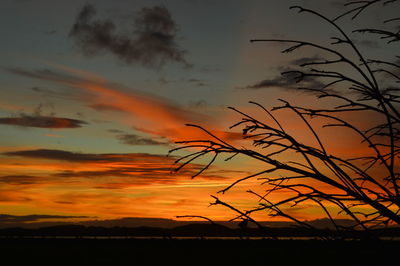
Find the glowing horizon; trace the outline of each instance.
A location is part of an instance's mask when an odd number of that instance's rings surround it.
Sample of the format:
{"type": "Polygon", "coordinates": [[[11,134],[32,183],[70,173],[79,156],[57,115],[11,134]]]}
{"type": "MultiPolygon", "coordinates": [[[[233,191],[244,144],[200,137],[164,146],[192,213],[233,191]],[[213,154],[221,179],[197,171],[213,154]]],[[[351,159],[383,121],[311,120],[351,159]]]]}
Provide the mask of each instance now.
{"type": "MultiPolygon", "coordinates": [[[[263,165],[242,156],[229,161],[219,160],[205,172],[193,179],[191,178],[208,163],[209,157],[194,161],[178,172],[174,172],[175,162],[184,151],[169,154],[169,150],[179,147],[175,142],[185,140],[199,140],[209,138],[202,130],[184,124],[201,125],[219,138],[239,146],[246,144],[239,129],[228,129],[242,117],[225,107],[232,106],[270,122],[261,108],[247,103],[254,100],[269,109],[280,104],[279,97],[299,105],[322,106],[329,103],[315,99],[314,95],[297,92],[287,84],[264,84],[266,80],[277,80],[280,73],[297,60],[318,58],[319,54],[307,51],[294,55],[279,54],[284,46],[277,44],[250,44],[251,38],[289,36],[323,42],[329,39],[329,33],[312,19],[294,15],[287,7],[304,1],[255,1],[251,3],[240,1],[170,1],[162,5],[156,0],[147,1],[141,0],[134,3],[78,0],[72,3],[44,0],[39,3],[32,1],[6,1],[0,11],[3,22],[0,27],[5,36],[0,48],[3,63],[0,69],[1,86],[0,111],[0,214],[19,215],[40,215],[97,217],[103,219],[130,217],[173,218],[180,215],[194,215],[205,216],[215,220],[228,220],[235,217],[235,213],[221,206],[207,207],[213,200],[209,195],[216,195],[243,210],[257,206],[257,200],[245,192],[249,187],[263,194],[262,179],[249,179],[225,194],[217,193],[237,180],[263,169],[263,165]]],[[[323,121],[317,119],[314,124],[331,154],[361,156],[369,153],[358,136],[344,131],[322,128],[323,121]]],[[[277,116],[287,130],[295,135],[304,143],[316,143],[302,121],[286,111],[277,111],[277,116]]],[[[324,217],[323,212],[311,204],[307,209],[299,208],[287,209],[303,221],[324,217]]],[[[328,14],[339,10],[338,4],[311,0],[310,5],[328,14]]],[[[346,118],[362,125],[374,122],[377,118],[367,115],[360,117],[345,114],[346,118]]],[[[365,53],[376,54],[380,51],[373,45],[364,42],[361,46],[365,53]]],[[[261,221],[283,219],[260,213],[253,216],[261,221]]],[[[271,197],[279,199],[279,193],[271,197]]],[[[331,192],[331,187],[322,187],[331,192]]]]}

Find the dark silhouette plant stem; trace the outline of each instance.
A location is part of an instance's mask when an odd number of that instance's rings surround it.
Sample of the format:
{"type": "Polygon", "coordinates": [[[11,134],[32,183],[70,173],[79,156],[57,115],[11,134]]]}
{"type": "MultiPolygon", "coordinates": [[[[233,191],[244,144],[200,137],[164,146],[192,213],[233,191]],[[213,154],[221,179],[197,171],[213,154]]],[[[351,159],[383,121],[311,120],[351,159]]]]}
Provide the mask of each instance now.
{"type": "MultiPolygon", "coordinates": [[[[211,205],[223,205],[238,214],[234,219],[245,219],[261,227],[259,223],[250,216],[257,212],[265,212],[269,215],[283,217],[309,229],[318,230],[290,213],[291,207],[308,203],[320,208],[323,214],[329,219],[336,230],[363,230],[367,232],[378,226],[400,224],[400,172],[400,112],[398,108],[400,101],[400,73],[400,56],[394,55],[393,61],[368,58],[351,38],[350,34],[367,33],[389,39],[388,44],[399,41],[399,32],[373,29],[357,29],[347,33],[339,23],[347,16],[355,19],[368,9],[377,8],[379,3],[384,5],[399,4],[399,0],[364,0],[345,3],[350,9],[332,19],[316,11],[298,6],[290,7],[302,13],[310,14],[325,22],[337,31],[338,36],[333,36],[331,45],[322,45],[311,41],[287,39],[252,39],[251,43],[275,43],[291,45],[281,53],[292,53],[303,47],[308,47],[318,52],[323,52],[336,58],[320,58],[300,64],[298,69],[282,72],[283,76],[294,76],[294,84],[298,84],[298,90],[311,93],[319,100],[331,100],[333,107],[313,108],[295,105],[287,101],[280,99],[281,104],[269,110],[260,103],[250,102],[266,114],[265,120],[258,119],[254,116],[233,107],[228,107],[243,118],[229,128],[240,128],[243,134],[243,141],[248,141],[251,145],[246,146],[230,142],[218,137],[204,127],[197,125],[186,125],[199,129],[208,135],[211,139],[178,141],[181,146],[170,151],[197,149],[178,159],[177,171],[199,158],[211,155],[211,159],[195,176],[209,169],[223,155],[229,156],[226,160],[241,156],[253,159],[266,167],[262,170],[240,178],[218,192],[224,194],[243,181],[258,178],[266,188],[264,193],[260,194],[250,189],[248,193],[257,198],[258,206],[244,212],[212,195],[216,202],[211,205]],[[360,139],[352,144],[361,147],[367,152],[360,156],[340,156],[335,154],[324,141],[318,128],[312,124],[313,118],[323,122],[323,127],[352,132],[360,139]],[[314,143],[306,144],[297,136],[288,131],[275,113],[282,110],[289,111],[302,122],[314,143]],[[359,117],[370,115],[380,120],[367,125],[360,125],[342,115],[350,113],[359,117]],[[318,88],[301,86],[301,82],[308,78],[318,79],[323,84],[318,88]],[[348,226],[339,225],[336,220],[343,213],[354,222],[348,226]],[[270,199],[271,194],[285,192],[287,196],[275,202],[270,199]],[[344,53],[342,49],[343,45],[353,51],[344,53]],[[295,156],[296,160],[284,161],[289,156],[295,156]]],[[[385,25],[399,22],[400,18],[389,18],[384,21],[385,25]]]]}

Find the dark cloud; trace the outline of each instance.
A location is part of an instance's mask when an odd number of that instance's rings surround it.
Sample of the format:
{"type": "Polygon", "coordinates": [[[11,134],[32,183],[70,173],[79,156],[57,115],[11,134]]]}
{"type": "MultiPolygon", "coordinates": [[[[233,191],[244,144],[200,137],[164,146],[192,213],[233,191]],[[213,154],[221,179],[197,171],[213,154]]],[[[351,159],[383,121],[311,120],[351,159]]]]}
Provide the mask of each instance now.
{"type": "Polygon", "coordinates": [[[78,171],[68,170],[53,174],[55,175],[53,176],[67,178],[76,177],[91,178],[112,177],[129,178],[129,184],[138,184],[151,183],[152,181],[156,181],[164,183],[176,182],[175,176],[171,174],[171,167],[167,165],[156,167],[153,166],[149,167],[137,165],[127,167],[121,167],[110,169],[103,170],[83,171],[78,171]]]}
{"type": "Polygon", "coordinates": [[[332,7],[339,8],[344,8],[347,1],[348,2],[347,0],[346,0],[339,0],[335,1],[331,1],[330,4],[332,7]]]}
{"type": "Polygon", "coordinates": [[[129,145],[167,145],[170,143],[163,141],[157,140],[153,138],[146,137],[140,136],[136,134],[129,134],[121,130],[117,129],[109,129],[108,132],[115,134],[116,134],[116,137],[121,143],[129,145]]]}
{"type": "Polygon", "coordinates": [[[176,42],[176,37],[178,30],[177,26],[170,13],[166,8],[162,6],[146,7],[141,9],[130,24],[132,24],[131,35],[119,33],[116,25],[113,21],[105,19],[95,19],[96,11],[94,5],[86,4],[78,15],[75,23],[70,31],[69,36],[74,39],[77,45],[85,55],[90,56],[97,55],[105,52],[109,52],[127,63],[138,63],[148,67],[152,67],[159,68],[169,62],[177,62],[189,67],[189,65],[184,57],[185,53],[176,42]]]}
{"type": "Polygon", "coordinates": [[[117,107],[117,106],[105,104],[100,104],[101,103],[97,104],[91,104],[87,106],[97,111],[107,111],[120,112],[124,113],[125,111],[126,110],[117,107]]]}
{"type": "Polygon", "coordinates": [[[110,130],[106,130],[111,133],[122,134],[124,133],[124,131],[117,129],[108,129],[110,130]]]}
{"type": "Polygon", "coordinates": [[[88,124],[84,121],[80,120],[61,117],[48,116],[34,115],[27,115],[23,114],[18,117],[4,117],[0,118],[0,124],[7,125],[13,125],[25,127],[48,128],[79,128],[84,124],[88,124]]]}
{"type": "MultiPolygon", "coordinates": [[[[101,182],[93,183],[94,188],[111,189],[120,189],[134,185],[163,184],[173,184],[178,182],[176,175],[171,173],[171,169],[172,161],[167,159],[165,162],[161,162],[148,160],[135,164],[129,165],[125,167],[117,167],[109,169],[100,170],[84,171],[69,170],[60,172],[53,174],[53,177],[63,178],[74,178],[97,179],[107,178],[107,182],[103,183],[101,182]],[[111,177],[116,179],[108,179],[111,177]]],[[[211,170],[207,173],[198,177],[199,179],[214,180],[224,180],[227,178],[220,174],[227,174],[227,170],[221,171],[215,171],[211,170]]],[[[192,164],[190,168],[182,169],[179,174],[181,176],[192,176],[198,172],[203,166],[196,164],[192,164]]],[[[228,171],[231,173],[243,174],[243,172],[228,171]]]]}
{"type": "MultiPolygon", "coordinates": [[[[78,162],[91,166],[92,170],[81,170],[73,168],[66,170],[56,171],[45,177],[39,178],[43,181],[35,180],[35,176],[6,176],[3,182],[13,185],[18,185],[26,182],[47,184],[50,183],[58,183],[65,180],[65,178],[84,178],[97,179],[97,183],[93,183],[96,187],[101,186],[101,181],[103,177],[111,177],[117,179],[107,179],[107,182],[115,182],[108,184],[105,188],[119,188],[134,185],[140,185],[158,183],[166,184],[175,183],[182,177],[192,176],[205,166],[198,164],[190,164],[176,175],[171,173],[175,167],[174,162],[177,158],[170,156],[141,153],[117,154],[100,154],[78,153],[60,150],[40,149],[32,150],[12,151],[3,153],[3,155],[42,160],[64,161],[73,163],[78,162]]],[[[199,178],[210,180],[216,180],[225,179],[226,170],[222,172],[212,167],[208,172],[199,178]]],[[[75,179],[70,182],[80,182],[75,179]]],[[[234,171],[228,171],[232,173],[238,173],[234,171]]]]}
{"type": "MultiPolygon", "coordinates": [[[[42,87],[33,87],[30,89],[36,93],[40,94],[41,97],[46,98],[56,98],[66,100],[70,100],[75,101],[84,98],[88,98],[88,99],[92,98],[90,94],[80,91],[73,90],[76,88],[71,88],[70,87],[68,91],[59,90],[55,89],[50,89],[42,87]]],[[[15,72],[14,72],[14,74],[19,74],[15,72]]]]}
{"type": "Polygon", "coordinates": [[[207,101],[202,99],[203,100],[198,100],[189,102],[189,106],[190,108],[199,109],[203,109],[207,107],[208,107],[208,105],[207,101]]]}
{"type": "Polygon", "coordinates": [[[318,80],[314,78],[310,77],[306,77],[299,81],[297,73],[289,73],[285,74],[268,79],[262,80],[251,85],[245,87],[242,89],[255,89],[274,88],[278,88],[292,90],[297,90],[303,88],[311,89],[311,90],[323,88],[324,84],[318,80]]]}
{"type": "Polygon", "coordinates": [[[63,72],[45,69],[33,70],[29,70],[18,68],[3,68],[7,71],[16,75],[26,77],[69,85],[72,88],[85,88],[78,93],[74,94],[77,100],[88,102],[88,107],[102,111],[120,111],[131,115],[133,114],[139,117],[145,117],[154,121],[158,120],[162,116],[166,115],[172,120],[180,121],[182,125],[190,121],[200,121],[206,119],[210,119],[206,115],[189,111],[169,99],[165,98],[141,91],[129,88],[129,93],[125,93],[126,87],[119,84],[93,79],[89,76],[80,76],[63,72]],[[104,87],[109,91],[114,91],[118,93],[118,97],[126,98],[130,104],[126,104],[124,99],[122,106],[120,103],[122,101],[113,101],[107,102],[103,100],[93,103],[98,98],[102,96],[102,92],[97,92],[94,94],[87,87],[88,84],[104,87]],[[153,108],[158,112],[158,117],[153,117],[142,111],[144,109],[135,107],[139,101],[140,105],[149,108],[153,108]]]}
{"type": "Polygon", "coordinates": [[[159,83],[164,85],[176,82],[176,80],[168,80],[168,79],[164,77],[160,77],[158,80],[159,83]]]}
{"type": "Polygon", "coordinates": [[[200,71],[206,73],[211,73],[220,72],[223,70],[219,67],[217,67],[213,65],[214,66],[204,66],[199,68],[200,71]]]}
{"type": "Polygon", "coordinates": [[[308,67],[304,65],[306,65],[315,62],[322,62],[326,60],[318,55],[308,56],[295,59],[289,62],[287,66],[275,68],[275,70],[279,70],[281,74],[276,76],[258,81],[250,85],[240,88],[243,89],[254,89],[275,88],[279,88],[289,90],[311,91],[317,89],[322,89],[326,85],[317,78],[308,76],[303,77],[300,72],[296,70],[300,67],[308,67]]]}
{"type": "Polygon", "coordinates": [[[6,176],[1,176],[0,179],[0,183],[15,185],[28,185],[35,184],[39,182],[39,177],[35,176],[25,175],[8,175],[6,176]]]}
{"type": "MultiPolygon", "coordinates": [[[[17,156],[21,157],[41,159],[52,160],[58,160],[72,162],[102,162],[106,163],[119,162],[131,162],[143,160],[157,160],[164,161],[168,159],[165,155],[158,155],[143,153],[137,153],[115,154],[117,153],[109,154],[102,154],[82,153],[66,151],[62,150],[44,149],[36,149],[32,150],[11,151],[2,153],[3,155],[12,156],[17,156]]],[[[169,157],[170,160],[174,160],[173,158],[169,157]]]]}
{"type": "Polygon", "coordinates": [[[208,85],[204,80],[200,79],[192,78],[188,79],[184,78],[177,80],[168,79],[164,77],[160,77],[158,80],[159,83],[165,85],[179,82],[180,83],[188,83],[197,87],[201,87],[208,86],[208,85]]]}
{"type": "Polygon", "coordinates": [[[197,79],[191,78],[193,79],[188,79],[187,82],[188,82],[195,85],[199,87],[207,86],[207,85],[203,80],[197,79]]]}
{"type": "Polygon", "coordinates": [[[315,62],[319,62],[324,60],[323,58],[317,55],[313,55],[315,56],[307,57],[303,57],[296,59],[293,60],[288,64],[296,66],[301,66],[301,65],[310,63],[315,62]]]}
{"type": "Polygon", "coordinates": [[[49,89],[41,87],[32,87],[31,89],[35,92],[40,93],[44,97],[48,97],[64,99],[69,100],[85,100],[89,101],[93,98],[93,94],[86,91],[78,90],[81,85],[86,83],[93,82],[89,77],[75,75],[68,72],[64,72],[47,69],[46,68],[42,69],[31,70],[20,68],[14,67],[2,68],[8,72],[19,76],[42,80],[52,82],[70,86],[68,92],[49,89]]]}
{"type": "MultiPolygon", "coordinates": [[[[45,88],[37,87],[32,87],[31,90],[38,93],[42,94],[43,96],[47,96],[59,98],[66,99],[64,98],[69,98],[70,96],[69,94],[61,92],[59,92],[45,88]]],[[[12,70],[11,71],[12,73],[12,70]]]]}
{"type": "Polygon", "coordinates": [[[278,76],[271,79],[268,79],[262,80],[251,85],[244,87],[246,89],[258,89],[274,87],[284,88],[288,88],[291,87],[292,83],[287,79],[282,76],[278,76]]]}
{"type": "Polygon", "coordinates": [[[120,159],[112,156],[108,156],[104,154],[98,154],[78,153],[60,150],[44,149],[36,149],[34,150],[30,150],[14,151],[2,153],[5,155],[10,156],[15,156],[31,158],[47,159],[54,160],[58,160],[74,162],[83,162],[88,161],[86,162],[101,161],[116,161],[120,159]]]}
{"type": "Polygon", "coordinates": [[[356,45],[364,46],[370,48],[380,48],[379,43],[377,41],[367,40],[353,40],[356,45]]]}
{"type": "Polygon", "coordinates": [[[4,223],[25,222],[33,222],[41,220],[50,219],[64,219],[83,218],[92,218],[94,217],[86,216],[72,216],[52,215],[25,215],[21,216],[5,214],[0,214],[0,223],[4,223]]]}
{"type": "Polygon", "coordinates": [[[85,80],[80,77],[59,72],[47,69],[43,69],[33,70],[32,71],[19,68],[5,68],[5,70],[11,73],[22,76],[38,79],[56,82],[60,82],[60,81],[64,82],[68,84],[76,84],[87,80],[85,80]]]}
{"type": "Polygon", "coordinates": [[[120,140],[121,143],[131,145],[168,145],[168,143],[164,142],[163,142],[149,138],[142,137],[134,134],[119,134],[118,136],[117,134],[117,139],[120,140]]]}
{"type": "Polygon", "coordinates": [[[44,34],[49,35],[53,35],[57,33],[57,31],[55,30],[49,30],[44,32],[46,33],[44,34]]]}

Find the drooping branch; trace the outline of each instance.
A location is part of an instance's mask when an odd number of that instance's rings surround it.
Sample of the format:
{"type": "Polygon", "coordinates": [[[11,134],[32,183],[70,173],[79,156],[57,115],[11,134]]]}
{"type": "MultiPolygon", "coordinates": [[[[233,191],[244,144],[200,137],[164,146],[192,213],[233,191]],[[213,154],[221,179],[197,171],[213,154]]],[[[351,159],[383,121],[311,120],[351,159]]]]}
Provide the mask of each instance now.
{"type": "MultiPolygon", "coordinates": [[[[250,42],[274,42],[292,45],[281,52],[286,53],[294,52],[303,47],[309,47],[335,57],[334,59],[317,59],[300,64],[300,70],[283,71],[282,76],[288,75],[297,84],[308,79],[322,79],[320,87],[299,87],[303,90],[312,92],[320,100],[332,100],[330,107],[313,108],[294,105],[284,100],[280,100],[283,104],[269,110],[259,103],[253,102],[267,117],[261,120],[250,114],[233,107],[228,107],[243,118],[229,128],[240,128],[243,134],[243,140],[239,143],[231,143],[216,136],[202,126],[190,125],[206,133],[211,139],[182,141],[177,142],[183,146],[172,151],[196,149],[191,153],[177,160],[177,171],[198,159],[207,156],[212,157],[194,177],[209,169],[223,155],[227,155],[226,161],[241,156],[258,161],[265,168],[237,179],[218,192],[224,193],[246,180],[254,179],[260,182],[266,188],[262,194],[248,189],[249,194],[257,197],[258,205],[252,209],[243,211],[213,196],[216,202],[211,205],[223,205],[238,214],[234,219],[246,219],[261,227],[250,215],[259,212],[265,212],[270,215],[283,217],[305,227],[315,230],[310,224],[297,218],[288,211],[291,207],[310,204],[319,208],[337,230],[350,230],[361,229],[366,231],[379,225],[400,224],[400,172],[400,113],[398,109],[400,101],[400,88],[386,85],[379,78],[391,79],[395,84],[400,81],[398,62],[367,58],[338,23],[339,19],[349,15],[354,19],[367,9],[381,3],[385,5],[400,1],[394,0],[366,0],[364,1],[351,1],[345,5],[352,8],[334,19],[330,19],[316,11],[297,6],[292,7],[300,12],[314,15],[336,29],[339,35],[332,38],[333,42],[327,46],[307,41],[276,39],[255,39],[250,42]],[[360,139],[352,145],[366,151],[362,156],[338,156],[325,142],[318,128],[311,122],[312,118],[323,122],[321,127],[349,131],[360,139]],[[313,144],[306,144],[295,134],[291,134],[275,113],[281,110],[288,110],[301,121],[312,140],[313,144]],[[359,125],[353,120],[346,118],[348,113],[360,116],[370,115],[379,120],[368,125],[359,125]],[[335,219],[343,214],[354,221],[350,226],[339,225],[335,219]],[[352,57],[340,51],[338,43],[351,48],[352,57]],[[287,195],[280,199],[273,201],[273,194],[287,195]]],[[[384,33],[361,29],[354,32],[384,33]]],[[[397,21],[397,18],[388,19],[385,23],[397,21]]]]}
{"type": "Polygon", "coordinates": [[[351,19],[355,19],[363,12],[367,9],[374,5],[381,3],[384,5],[387,5],[393,3],[398,2],[398,0],[363,0],[359,1],[351,1],[343,5],[351,7],[350,9],[333,19],[333,21],[336,21],[348,15],[352,15],[351,19]]]}
{"type": "Polygon", "coordinates": [[[363,33],[369,33],[374,34],[381,35],[380,39],[387,39],[387,43],[390,43],[400,41],[400,32],[394,32],[386,30],[379,29],[375,29],[365,28],[366,29],[362,29],[354,30],[354,32],[363,33]]]}

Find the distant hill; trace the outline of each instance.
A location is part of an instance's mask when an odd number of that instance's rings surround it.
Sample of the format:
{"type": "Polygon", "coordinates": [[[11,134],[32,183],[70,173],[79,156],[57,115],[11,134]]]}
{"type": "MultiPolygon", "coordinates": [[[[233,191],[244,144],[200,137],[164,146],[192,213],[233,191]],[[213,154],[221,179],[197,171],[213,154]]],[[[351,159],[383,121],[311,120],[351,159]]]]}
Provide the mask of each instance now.
{"type": "MultiPolygon", "coordinates": [[[[249,228],[243,229],[238,228],[234,229],[218,224],[193,223],[172,228],[148,227],[111,227],[89,226],[73,224],[52,226],[39,228],[19,228],[21,227],[0,229],[0,237],[74,237],[78,238],[83,237],[161,237],[165,238],[176,237],[235,237],[250,236],[269,237],[273,236],[282,237],[304,237],[327,236],[362,237],[364,233],[360,232],[356,234],[348,232],[336,232],[328,229],[314,230],[305,228],[285,227],[278,227],[266,229],[249,228]]],[[[400,227],[395,228],[379,229],[371,232],[377,236],[400,237],[400,227]]]]}
{"type": "MultiPolygon", "coordinates": [[[[16,227],[33,229],[38,228],[61,226],[70,226],[71,224],[89,227],[106,227],[104,228],[121,227],[131,228],[140,227],[164,228],[166,229],[179,228],[183,226],[196,224],[201,225],[209,224],[209,222],[204,220],[200,221],[187,221],[159,218],[129,217],[114,219],[109,219],[103,220],[97,219],[93,219],[80,222],[70,222],[69,219],[78,217],[80,216],[60,216],[62,218],[57,221],[53,221],[57,216],[35,215],[17,216],[0,214],[0,228],[16,228],[16,227]],[[46,221],[47,220],[44,218],[53,219],[52,221],[46,221]]],[[[267,221],[259,223],[265,226],[275,228],[282,228],[296,227],[296,224],[291,222],[275,221],[267,221]]],[[[321,229],[332,229],[334,228],[331,222],[327,219],[316,219],[316,220],[307,221],[315,227],[321,229]]],[[[214,222],[229,229],[237,229],[239,222],[216,221],[214,222]]],[[[355,224],[350,220],[342,219],[335,222],[339,225],[347,226],[355,224]]],[[[255,227],[254,224],[249,223],[248,227],[255,227]]]]}
{"type": "Polygon", "coordinates": [[[211,224],[207,223],[209,224],[190,224],[176,227],[171,230],[171,234],[177,236],[200,236],[198,237],[205,236],[229,236],[236,235],[236,231],[235,230],[220,224],[211,224]]]}
{"type": "Polygon", "coordinates": [[[94,226],[113,227],[117,226],[124,227],[154,227],[169,228],[173,228],[181,225],[191,223],[189,222],[179,221],[171,219],[159,218],[153,218],[131,217],[124,218],[117,219],[99,220],[93,220],[82,222],[79,224],[90,226],[94,226]]]}
{"type": "MultiPolygon", "coordinates": [[[[171,228],[191,224],[206,224],[210,222],[204,220],[198,221],[187,221],[159,218],[128,217],[115,219],[108,219],[104,220],[96,219],[79,222],[75,222],[74,224],[88,226],[111,227],[150,227],[171,228]]],[[[7,219],[3,218],[0,213],[0,228],[20,227],[25,228],[35,228],[55,226],[73,224],[68,219],[60,219],[60,221],[47,221],[43,218],[39,220],[37,218],[29,220],[33,215],[21,216],[15,216],[7,215],[7,219]]],[[[286,227],[294,224],[290,222],[285,222],[276,221],[272,222],[260,222],[264,225],[274,227],[286,227]]],[[[239,222],[216,221],[217,224],[220,224],[230,228],[237,228],[239,222]]],[[[255,225],[249,224],[250,227],[255,225]]],[[[53,219],[57,217],[50,217],[53,219]]]]}

